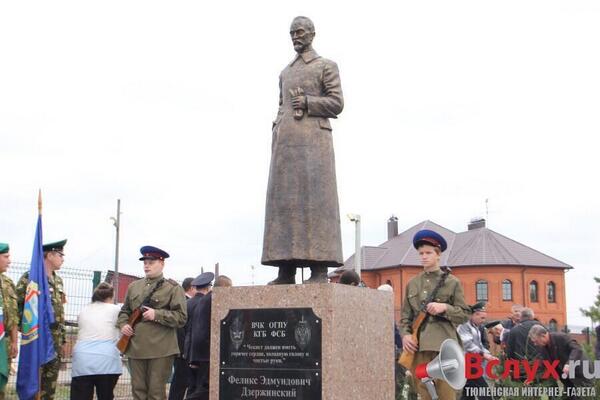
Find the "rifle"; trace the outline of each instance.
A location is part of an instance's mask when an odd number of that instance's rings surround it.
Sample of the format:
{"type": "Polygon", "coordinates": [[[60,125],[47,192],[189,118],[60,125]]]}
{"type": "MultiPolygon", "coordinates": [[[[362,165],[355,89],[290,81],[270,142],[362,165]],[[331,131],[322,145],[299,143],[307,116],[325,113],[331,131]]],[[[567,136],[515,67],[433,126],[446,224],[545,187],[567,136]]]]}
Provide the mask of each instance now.
{"type": "MultiPolygon", "coordinates": [[[[445,270],[430,295],[423,301],[419,310],[419,313],[412,324],[412,332],[411,336],[416,344],[418,344],[418,332],[428,315],[426,308],[429,303],[433,301],[439,290],[443,285],[447,277],[451,270],[450,267],[445,267],[445,270]]],[[[410,353],[407,351],[403,351],[398,361],[397,362],[409,370],[412,366],[415,353],[410,353]]]]}
{"type": "MultiPolygon", "coordinates": [[[[150,292],[139,307],[133,310],[132,314],[128,317],[128,324],[134,329],[137,323],[141,321],[143,312],[144,312],[143,308],[147,307],[151,302],[151,298],[156,291],[161,287],[164,281],[164,277],[163,279],[159,280],[155,286],[150,292]]],[[[125,354],[130,342],[131,336],[122,335],[116,345],[121,354],[125,354]]]]}

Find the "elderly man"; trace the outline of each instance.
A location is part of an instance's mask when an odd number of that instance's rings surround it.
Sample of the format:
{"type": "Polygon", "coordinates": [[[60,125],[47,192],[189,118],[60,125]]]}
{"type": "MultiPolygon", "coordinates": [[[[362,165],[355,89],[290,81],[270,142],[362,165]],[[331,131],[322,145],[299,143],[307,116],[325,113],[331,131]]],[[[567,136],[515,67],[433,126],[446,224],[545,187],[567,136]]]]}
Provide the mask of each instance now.
{"type": "Polygon", "coordinates": [[[559,362],[556,371],[565,388],[563,398],[570,399],[578,399],[582,397],[575,395],[576,391],[568,388],[593,386],[592,382],[584,377],[581,364],[576,367],[574,373],[569,370],[569,361],[583,361],[587,359],[579,344],[567,334],[560,332],[550,332],[544,327],[540,325],[536,325],[530,328],[528,336],[531,342],[538,347],[539,353],[542,359],[553,361],[558,360],[559,362]],[[575,376],[572,378],[568,377],[570,373],[575,376]]]}
{"type": "Polygon", "coordinates": [[[501,321],[502,325],[505,329],[502,342],[496,341],[497,344],[502,344],[506,345],[506,341],[509,333],[512,328],[518,325],[521,319],[521,311],[523,310],[523,306],[519,304],[513,304],[511,307],[511,315],[509,315],[507,319],[501,321]]]}
{"type": "Polygon", "coordinates": [[[538,321],[534,320],[534,311],[530,308],[523,308],[521,311],[520,323],[510,330],[508,336],[506,350],[507,358],[523,360],[521,359],[531,360],[537,357],[538,353],[536,348],[528,339],[529,330],[530,330],[532,326],[541,324],[538,321]]]}
{"type": "Polygon", "coordinates": [[[295,284],[296,268],[311,267],[311,276],[307,283],[327,283],[327,267],[335,267],[343,265],[339,213],[332,132],[329,118],[336,118],[343,108],[343,98],[338,68],[335,63],[318,55],[312,47],[315,30],[312,21],[305,17],[296,17],[291,24],[290,33],[296,56],[282,72],[279,81],[280,92],[278,113],[273,125],[272,151],[267,192],[262,264],[279,267],[278,277],[269,284],[295,284]]]}
{"type": "MultiPolygon", "coordinates": [[[[471,316],[468,322],[460,325],[457,330],[464,347],[464,351],[468,353],[473,353],[481,355],[485,361],[497,360],[484,345],[485,332],[482,328],[487,316],[485,308],[485,303],[481,302],[470,307],[472,312],[471,316]]],[[[475,399],[476,397],[471,392],[471,388],[476,388],[480,387],[487,388],[488,386],[484,378],[468,379],[463,392],[462,399],[475,399]]],[[[489,396],[482,395],[477,397],[481,400],[493,398],[489,396]]]]}
{"type": "Polygon", "coordinates": [[[177,329],[184,326],[187,318],[186,299],[182,288],[176,281],[163,277],[163,271],[165,264],[165,259],[169,257],[168,253],[156,247],[150,246],[145,246],[140,249],[142,256],[139,260],[143,262],[145,277],[131,283],[128,288],[124,303],[118,317],[117,324],[122,334],[131,337],[128,348],[125,353],[129,360],[131,376],[132,393],[134,400],[165,400],[166,382],[171,374],[171,370],[175,356],[179,354],[179,350],[177,338],[177,329]],[[130,325],[129,318],[134,311],[141,308],[142,313],[142,319],[135,327],[130,325]]]}
{"type": "MultiPolygon", "coordinates": [[[[62,279],[57,273],[63,264],[65,255],[64,249],[67,239],[59,241],[45,244],[42,246],[45,271],[47,276],[52,306],[54,311],[55,323],[50,326],[54,347],[57,357],[42,366],[41,377],[41,400],[50,400],[54,399],[59,372],[62,358],[64,355],[63,347],[66,342],[65,316],[64,305],[66,302],[66,296],[62,279]]],[[[19,309],[22,314],[27,287],[29,283],[29,270],[21,276],[16,287],[19,309]]]]}

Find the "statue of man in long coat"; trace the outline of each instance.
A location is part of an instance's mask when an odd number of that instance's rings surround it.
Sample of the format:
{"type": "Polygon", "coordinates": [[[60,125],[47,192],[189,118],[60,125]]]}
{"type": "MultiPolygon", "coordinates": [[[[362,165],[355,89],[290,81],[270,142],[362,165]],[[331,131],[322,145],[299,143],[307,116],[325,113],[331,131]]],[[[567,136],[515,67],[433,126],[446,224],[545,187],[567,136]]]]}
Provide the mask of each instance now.
{"type": "Polygon", "coordinates": [[[292,62],[282,71],[279,81],[280,93],[278,114],[273,124],[272,152],[267,194],[262,264],[280,267],[278,277],[269,284],[295,284],[296,268],[311,267],[311,276],[306,283],[327,282],[327,267],[336,267],[343,264],[341,242],[340,221],[332,133],[329,118],[336,118],[343,108],[343,97],[337,64],[319,56],[311,46],[315,33],[313,22],[305,17],[296,17],[292,22],[290,33],[296,55],[292,62]]]}

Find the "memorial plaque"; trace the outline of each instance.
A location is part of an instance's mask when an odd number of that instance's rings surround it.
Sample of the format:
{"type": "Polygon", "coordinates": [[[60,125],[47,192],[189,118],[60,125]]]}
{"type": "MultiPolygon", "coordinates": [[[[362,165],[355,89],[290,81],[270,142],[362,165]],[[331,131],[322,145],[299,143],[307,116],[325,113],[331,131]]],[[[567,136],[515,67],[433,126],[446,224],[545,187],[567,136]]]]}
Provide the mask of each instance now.
{"type": "Polygon", "coordinates": [[[279,309],[242,309],[230,310],[227,316],[221,321],[220,332],[220,375],[219,398],[223,400],[258,398],[266,400],[287,398],[321,400],[321,321],[310,308],[281,308],[279,309]]]}

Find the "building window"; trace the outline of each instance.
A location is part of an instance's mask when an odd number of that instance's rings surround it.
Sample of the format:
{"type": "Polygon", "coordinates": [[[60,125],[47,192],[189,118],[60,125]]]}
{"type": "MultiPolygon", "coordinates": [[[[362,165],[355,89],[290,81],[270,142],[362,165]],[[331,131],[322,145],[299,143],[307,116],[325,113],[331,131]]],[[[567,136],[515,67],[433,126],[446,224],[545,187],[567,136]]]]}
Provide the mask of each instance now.
{"type": "Polygon", "coordinates": [[[552,332],[557,332],[557,321],[555,319],[551,319],[549,322],[548,326],[548,330],[552,332]]]}
{"type": "Polygon", "coordinates": [[[512,283],[510,280],[506,279],[502,281],[502,300],[507,301],[511,301],[512,299],[512,283]]]}
{"type": "Polygon", "coordinates": [[[547,299],[548,303],[555,303],[556,301],[556,288],[554,282],[553,283],[552,281],[548,283],[547,288],[547,299]]]}
{"type": "Polygon", "coordinates": [[[538,285],[536,281],[532,281],[529,286],[529,292],[530,302],[538,302],[538,285]]]}
{"type": "Polygon", "coordinates": [[[487,281],[481,280],[480,280],[476,282],[476,301],[487,301],[488,299],[488,285],[487,281]]]}

